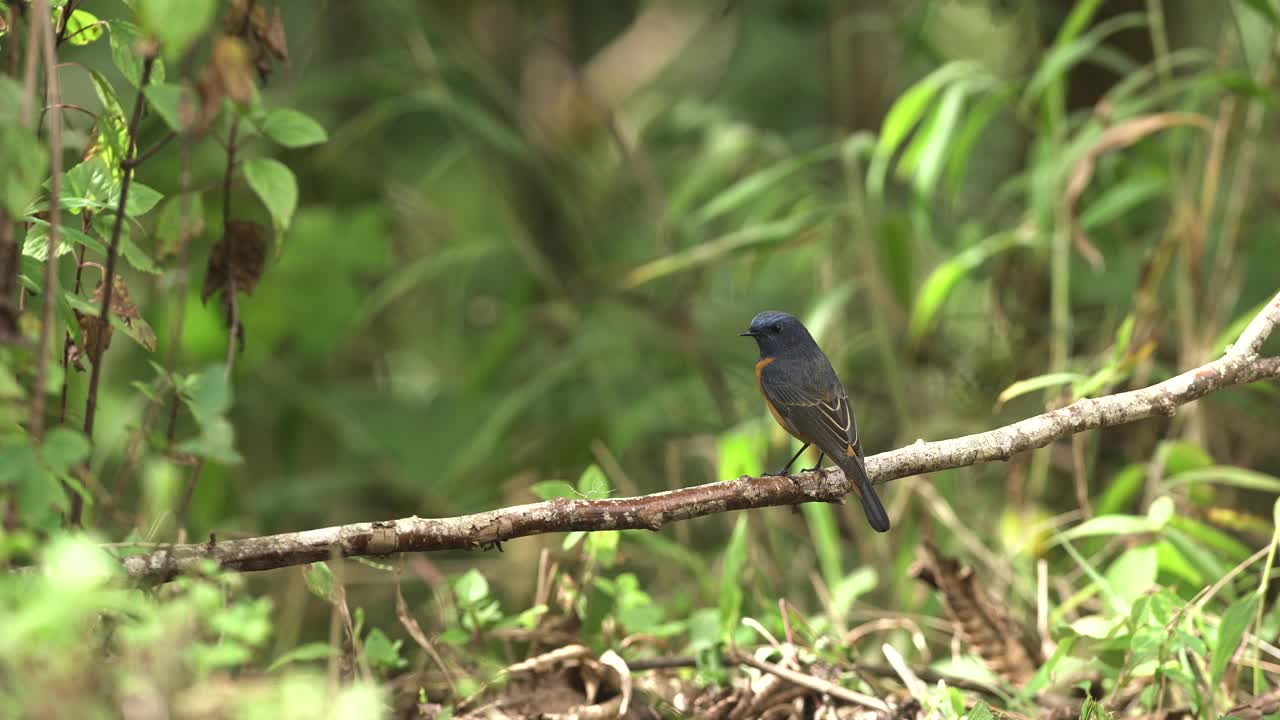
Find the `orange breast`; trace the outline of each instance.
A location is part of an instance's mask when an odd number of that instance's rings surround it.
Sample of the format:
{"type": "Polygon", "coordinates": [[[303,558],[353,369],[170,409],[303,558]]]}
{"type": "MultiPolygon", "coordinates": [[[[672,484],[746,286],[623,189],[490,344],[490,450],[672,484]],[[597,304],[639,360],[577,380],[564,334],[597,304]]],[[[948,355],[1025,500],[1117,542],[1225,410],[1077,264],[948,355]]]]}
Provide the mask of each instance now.
{"type": "Polygon", "coordinates": [[[759,360],[755,366],[755,371],[757,382],[765,401],[767,407],[777,423],[790,434],[802,442],[808,442],[805,438],[801,437],[788,422],[784,419],[770,400],[764,390],[762,382],[762,374],[766,366],[773,362],[777,358],[771,357],[766,357],[759,360]]]}

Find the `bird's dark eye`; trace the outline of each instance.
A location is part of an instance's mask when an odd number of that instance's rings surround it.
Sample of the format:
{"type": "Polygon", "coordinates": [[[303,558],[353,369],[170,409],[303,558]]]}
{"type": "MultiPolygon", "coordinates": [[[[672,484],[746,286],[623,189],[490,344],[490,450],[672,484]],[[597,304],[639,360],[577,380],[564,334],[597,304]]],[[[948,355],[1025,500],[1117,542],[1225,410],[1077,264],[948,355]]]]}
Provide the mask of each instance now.
{"type": "Polygon", "coordinates": [[[779,323],[772,326],[772,331],[775,333],[779,333],[782,331],[783,327],[781,323],[779,323]]]}

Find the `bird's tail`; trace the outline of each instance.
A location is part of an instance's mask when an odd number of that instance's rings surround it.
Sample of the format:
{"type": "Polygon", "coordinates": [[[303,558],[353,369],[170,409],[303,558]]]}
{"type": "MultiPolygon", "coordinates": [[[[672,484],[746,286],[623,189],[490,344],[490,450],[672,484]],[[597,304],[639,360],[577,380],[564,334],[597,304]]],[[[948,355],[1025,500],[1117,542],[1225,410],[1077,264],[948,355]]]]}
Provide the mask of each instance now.
{"type": "Polygon", "coordinates": [[[875,531],[883,533],[890,530],[890,520],[867,475],[862,458],[855,456],[846,458],[838,457],[839,463],[852,485],[854,491],[860,501],[868,522],[875,531]]]}

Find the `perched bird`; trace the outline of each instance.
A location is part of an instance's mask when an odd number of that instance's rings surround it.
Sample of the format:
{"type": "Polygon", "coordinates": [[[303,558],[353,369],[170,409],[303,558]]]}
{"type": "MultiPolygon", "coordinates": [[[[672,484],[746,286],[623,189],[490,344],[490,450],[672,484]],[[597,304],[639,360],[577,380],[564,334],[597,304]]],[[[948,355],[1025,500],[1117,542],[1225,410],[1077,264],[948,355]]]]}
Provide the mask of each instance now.
{"type": "Polygon", "coordinates": [[[860,500],[868,522],[877,532],[888,532],[891,523],[866,473],[857,427],[847,394],[831,365],[809,332],[797,318],[783,312],[764,311],[754,317],[747,331],[739,335],[754,337],[760,351],[760,358],[755,367],[756,378],[771,414],[785,430],[804,444],[777,475],[783,475],[811,443],[820,449],[819,467],[823,457],[829,455],[845,473],[860,500]]]}

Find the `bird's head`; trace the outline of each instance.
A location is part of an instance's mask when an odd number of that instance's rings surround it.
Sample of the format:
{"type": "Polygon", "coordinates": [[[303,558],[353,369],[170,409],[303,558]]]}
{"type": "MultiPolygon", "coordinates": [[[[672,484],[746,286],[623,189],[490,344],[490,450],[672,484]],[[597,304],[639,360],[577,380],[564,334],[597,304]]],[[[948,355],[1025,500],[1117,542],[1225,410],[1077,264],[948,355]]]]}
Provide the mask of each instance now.
{"type": "Polygon", "coordinates": [[[800,321],[792,315],[778,311],[762,311],[752,319],[748,330],[739,335],[754,337],[763,356],[773,356],[785,348],[814,343],[811,335],[800,321]]]}

